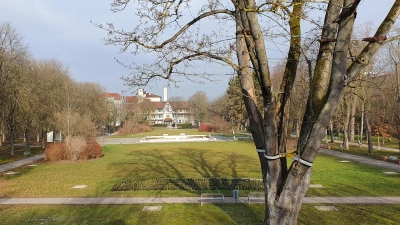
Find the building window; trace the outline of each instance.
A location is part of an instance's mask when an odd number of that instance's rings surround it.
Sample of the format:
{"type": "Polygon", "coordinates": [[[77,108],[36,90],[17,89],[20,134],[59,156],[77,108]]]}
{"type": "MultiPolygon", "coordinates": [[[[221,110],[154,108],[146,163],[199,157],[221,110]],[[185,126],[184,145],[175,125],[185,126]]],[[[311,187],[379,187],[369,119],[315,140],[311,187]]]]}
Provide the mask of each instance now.
{"type": "Polygon", "coordinates": [[[157,111],[160,113],[163,111],[160,109],[157,111]]]}
{"type": "Polygon", "coordinates": [[[161,119],[162,119],[162,115],[159,115],[158,118],[161,119]]]}

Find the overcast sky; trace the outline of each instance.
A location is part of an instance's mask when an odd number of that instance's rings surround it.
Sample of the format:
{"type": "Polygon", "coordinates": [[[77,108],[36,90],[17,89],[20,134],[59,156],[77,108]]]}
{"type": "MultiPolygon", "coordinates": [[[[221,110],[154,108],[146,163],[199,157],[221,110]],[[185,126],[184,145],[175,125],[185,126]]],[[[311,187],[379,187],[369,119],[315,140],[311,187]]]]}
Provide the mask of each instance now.
{"type": "MultiPolygon", "coordinates": [[[[114,57],[129,60],[129,55],[118,56],[118,47],[102,45],[102,38],[106,36],[105,32],[92,25],[90,21],[103,24],[107,22],[117,23],[126,28],[132,27],[133,17],[128,12],[113,14],[110,10],[111,0],[1,0],[0,14],[3,21],[10,22],[24,38],[25,43],[29,45],[30,52],[37,59],[47,59],[54,58],[69,66],[73,78],[78,81],[98,82],[109,92],[115,92],[126,95],[132,94],[123,91],[128,89],[119,78],[130,73],[115,62],[114,57]]],[[[170,87],[168,97],[181,95],[186,99],[199,90],[206,91],[211,101],[225,92],[229,76],[223,76],[218,84],[208,82],[204,84],[195,84],[188,81],[178,90],[170,87]]],[[[373,21],[376,26],[381,22],[395,0],[363,0],[359,8],[356,22],[360,24],[364,21],[373,21]]],[[[162,96],[163,92],[163,86],[167,83],[159,82],[145,91],[162,96]]],[[[228,68],[226,73],[233,73],[228,68]]]]}

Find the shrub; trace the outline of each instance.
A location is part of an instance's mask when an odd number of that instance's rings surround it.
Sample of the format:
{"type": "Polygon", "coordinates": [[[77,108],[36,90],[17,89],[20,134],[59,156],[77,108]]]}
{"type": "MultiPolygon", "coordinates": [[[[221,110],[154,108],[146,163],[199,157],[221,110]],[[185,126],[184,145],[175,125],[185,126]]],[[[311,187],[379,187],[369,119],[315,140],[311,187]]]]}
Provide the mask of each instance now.
{"type": "Polygon", "coordinates": [[[48,144],[44,152],[44,159],[53,162],[57,161],[68,160],[69,159],[69,155],[67,153],[66,148],[64,143],[52,143],[48,144]]]}
{"type": "Polygon", "coordinates": [[[79,156],[79,160],[86,160],[99,158],[103,156],[102,151],[102,147],[94,140],[91,140],[87,141],[83,151],[81,152],[79,156]]]}
{"type": "Polygon", "coordinates": [[[166,127],[169,125],[167,124],[155,124],[151,126],[155,127],[166,127]]]}
{"type": "Polygon", "coordinates": [[[199,127],[199,131],[202,132],[211,132],[212,130],[212,128],[210,124],[206,123],[202,123],[199,127]]]}
{"type": "Polygon", "coordinates": [[[215,116],[211,118],[210,117],[209,121],[211,125],[211,130],[212,132],[225,133],[230,133],[231,131],[231,124],[223,119],[223,118],[219,116],[215,116]]]}
{"type": "Polygon", "coordinates": [[[178,125],[178,129],[192,129],[193,128],[192,124],[190,124],[186,122],[180,125],[178,125]]]}
{"type": "Polygon", "coordinates": [[[151,132],[152,130],[152,128],[144,124],[139,124],[135,127],[137,127],[141,133],[144,132],[151,132]]]}
{"type": "Polygon", "coordinates": [[[66,150],[70,156],[70,160],[71,159],[75,161],[78,160],[79,157],[82,152],[84,151],[86,143],[85,139],[81,137],[66,137],[64,141],[65,142],[66,150]]]}
{"type": "Polygon", "coordinates": [[[129,191],[152,190],[193,190],[197,191],[216,190],[232,190],[236,189],[245,190],[264,190],[262,179],[236,178],[155,178],[153,179],[149,178],[147,179],[129,179],[123,180],[117,183],[112,187],[111,191],[129,191]]]}
{"type": "Polygon", "coordinates": [[[64,143],[52,143],[48,145],[44,152],[45,156],[45,160],[51,161],[52,162],[66,160],[86,160],[98,158],[103,156],[102,151],[102,147],[94,140],[90,140],[86,142],[84,138],[78,137],[67,137],[64,143]]]}
{"type": "Polygon", "coordinates": [[[124,126],[118,130],[118,134],[124,136],[130,134],[136,134],[144,132],[149,132],[152,130],[151,127],[148,126],[144,124],[139,124],[135,123],[132,121],[127,121],[124,126]]]}

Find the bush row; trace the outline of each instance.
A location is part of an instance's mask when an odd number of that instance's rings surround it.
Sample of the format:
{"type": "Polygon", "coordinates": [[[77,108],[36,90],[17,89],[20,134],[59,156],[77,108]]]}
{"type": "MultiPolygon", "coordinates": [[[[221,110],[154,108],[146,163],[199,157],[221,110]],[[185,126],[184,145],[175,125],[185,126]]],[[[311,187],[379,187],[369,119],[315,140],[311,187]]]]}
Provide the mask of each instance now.
{"type": "Polygon", "coordinates": [[[136,124],[132,122],[128,121],[123,127],[118,130],[118,134],[124,136],[130,134],[135,134],[148,132],[152,131],[152,128],[144,124],[136,124]]]}
{"type": "Polygon", "coordinates": [[[52,143],[48,144],[44,152],[45,160],[53,162],[67,160],[67,161],[74,160],[72,161],[81,160],[87,160],[92,159],[99,158],[103,156],[102,147],[94,140],[85,141],[84,139],[75,137],[73,138],[66,138],[64,142],[60,143],[52,143]]]}
{"type": "Polygon", "coordinates": [[[154,124],[151,126],[156,127],[166,127],[169,125],[167,124],[154,124]]]}
{"type": "Polygon", "coordinates": [[[152,190],[194,190],[198,191],[213,190],[232,190],[236,189],[241,190],[251,190],[253,191],[264,190],[263,183],[261,179],[238,178],[157,178],[153,179],[128,179],[121,181],[117,183],[112,187],[111,191],[129,191],[152,190]]]}

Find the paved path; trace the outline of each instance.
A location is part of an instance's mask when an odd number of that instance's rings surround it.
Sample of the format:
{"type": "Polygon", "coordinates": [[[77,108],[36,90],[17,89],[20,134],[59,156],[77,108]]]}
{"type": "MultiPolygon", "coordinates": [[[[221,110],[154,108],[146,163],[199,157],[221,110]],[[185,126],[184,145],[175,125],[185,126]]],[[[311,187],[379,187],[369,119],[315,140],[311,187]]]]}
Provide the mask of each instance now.
{"type": "Polygon", "coordinates": [[[382,161],[384,160],[378,160],[360,156],[350,154],[341,152],[339,151],[325,149],[321,148],[319,152],[329,155],[344,159],[345,159],[358,162],[364,164],[375,166],[379,167],[393,170],[400,171],[400,165],[398,164],[382,161]]]}
{"type": "MultiPolygon", "coordinates": [[[[51,205],[55,204],[68,205],[99,205],[104,204],[111,205],[134,204],[200,204],[200,197],[172,197],[158,198],[154,197],[144,198],[126,198],[122,197],[120,198],[0,198],[0,205],[31,205],[40,204],[51,205]]],[[[304,204],[400,204],[400,197],[306,197],[302,200],[304,204]]],[[[228,204],[232,204],[236,203],[235,199],[231,197],[224,197],[224,203],[228,204]]],[[[237,202],[237,203],[246,204],[248,203],[247,197],[240,197],[237,202]]],[[[257,201],[253,201],[250,203],[262,203],[264,202],[259,200],[257,201]]]]}
{"type": "Polygon", "coordinates": [[[21,160],[13,162],[0,165],[0,173],[6,172],[6,171],[14,169],[22,166],[28,164],[32,163],[36,161],[42,160],[44,158],[44,154],[40,154],[32,156],[21,160]]]}
{"type": "Polygon", "coordinates": [[[107,144],[131,144],[140,143],[140,138],[118,138],[104,137],[104,136],[96,139],[98,143],[102,146],[106,145],[107,144]]]}
{"type": "MultiPolygon", "coordinates": [[[[382,146],[379,147],[375,145],[373,147],[374,151],[378,151],[382,150],[387,151],[399,153],[400,152],[399,149],[390,148],[382,146]],[[377,149],[380,148],[380,150],[377,149]]],[[[349,140],[349,145],[356,146],[358,146],[358,143],[356,142],[350,142],[349,140]]],[[[365,140],[363,145],[362,143],[360,146],[361,147],[368,148],[368,144],[365,143],[366,141],[365,140]]],[[[343,141],[341,140],[335,140],[334,142],[336,143],[343,144],[343,141]]]]}

